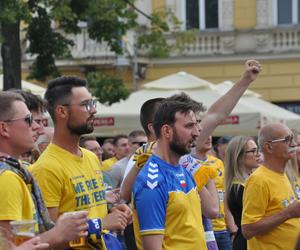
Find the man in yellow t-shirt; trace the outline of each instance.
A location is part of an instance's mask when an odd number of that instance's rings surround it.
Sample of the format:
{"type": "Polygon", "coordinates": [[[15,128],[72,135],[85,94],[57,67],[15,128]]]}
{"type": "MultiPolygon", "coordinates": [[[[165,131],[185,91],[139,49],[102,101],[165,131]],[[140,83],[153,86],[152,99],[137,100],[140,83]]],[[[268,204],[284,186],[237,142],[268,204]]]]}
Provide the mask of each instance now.
{"type": "Polygon", "coordinates": [[[259,133],[258,139],[258,143],[264,155],[264,165],[259,167],[249,178],[245,185],[243,198],[242,231],[244,237],[248,240],[247,244],[249,250],[275,250],[295,249],[296,244],[300,233],[300,202],[296,199],[291,186],[284,172],[287,161],[294,157],[297,145],[294,140],[291,130],[285,125],[279,123],[275,123],[264,126],[259,133]]]}
{"type": "MultiPolygon", "coordinates": [[[[19,94],[8,91],[2,92],[1,90],[0,95],[0,191],[0,226],[10,231],[10,221],[35,220],[35,231],[40,238],[41,242],[45,242],[49,244],[51,248],[61,248],[67,246],[69,241],[73,240],[86,235],[86,228],[87,213],[83,212],[79,215],[62,216],[58,218],[55,225],[50,219],[38,186],[26,167],[17,160],[23,153],[27,152],[34,147],[34,142],[38,137],[41,132],[42,128],[34,119],[41,115],[42,108],[39,104],[39,99],[30,93],[21,92],[24,98],[19,94]],[[26,105],[28,101],[31,109],[30,112],[26,105]]],[[[35,248],[38,249],[38,240],[35,248]]]]}
{"type": "Polygon", "coordinates": [[[94,227],[89,226],[89,230],[92,228],[96,229],[91,233],[89,232],[88,242],[75,249],[90,249],[97,248],[106,249],[103,236],[103,229],[112,230],[123,230],[127,224],[131,219],[131,212],[129,208],[123,204],[116,206],[114,210],[109,214],[107,214],[107,205],[104,188],[102,174],[97,156],[89,151],[79,147],[79,140],[81,135],[93,132],[93,126],[94,116],[96,112],[96,100],[92,99],[91,93],[86,89],[86,81],[76,77],[64,76],[55,79],[49,82],[45,96],[48,106],[48,110],[54,122],[54,134],[52,142],[40,157],[38,161],[32,166],[31,170],[37,181],[41,186],[42,193],[51,218],[55,221],[59,215],[65,212],[70,212],[82,210],[88,211],[90,219],[93,219],[94,227]]]}

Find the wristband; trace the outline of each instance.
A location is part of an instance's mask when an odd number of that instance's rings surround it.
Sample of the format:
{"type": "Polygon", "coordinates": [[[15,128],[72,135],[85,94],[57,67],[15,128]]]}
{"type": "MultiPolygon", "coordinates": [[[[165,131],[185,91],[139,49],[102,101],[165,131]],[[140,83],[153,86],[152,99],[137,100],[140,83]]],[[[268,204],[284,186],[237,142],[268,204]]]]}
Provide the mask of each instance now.
{"type": "Polygon", "coordinates": [[[88,222],[88,233],[89,237],[93,235],[95,235],[97,239],[100,239],[101,237],[102,226],[102,222],[100,218],[95,218],[97,219],[89,219],[88,222]]]}

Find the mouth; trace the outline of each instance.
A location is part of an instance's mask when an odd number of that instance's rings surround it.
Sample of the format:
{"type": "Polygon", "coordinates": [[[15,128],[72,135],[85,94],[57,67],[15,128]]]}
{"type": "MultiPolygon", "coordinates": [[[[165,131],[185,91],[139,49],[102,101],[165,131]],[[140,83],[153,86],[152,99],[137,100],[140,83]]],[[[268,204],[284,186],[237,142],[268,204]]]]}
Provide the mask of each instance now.
{"type": "Polygon", "coordinates": [[[196,145],[196,140],[190,140],[188,143],[188,147],[191,148],[195,147],[196,145]]]}
{"type": "Polygon", "coordinates": [[[93,124],[95,119],[95,117],[94,116],[90,117],[87,121],[89,123],[93,124]]]}
{"type": "Polygon", "coordinates": [[[33,135],[32,137],[34,141],[35,142],[36,142],[39,136],[37,135],[33,135]]]}
{"type": "Polygon", "coordinates": [[[297,147],[289,147],[288,149],[288,153],[295,153],[297,149],[297,147]]]}

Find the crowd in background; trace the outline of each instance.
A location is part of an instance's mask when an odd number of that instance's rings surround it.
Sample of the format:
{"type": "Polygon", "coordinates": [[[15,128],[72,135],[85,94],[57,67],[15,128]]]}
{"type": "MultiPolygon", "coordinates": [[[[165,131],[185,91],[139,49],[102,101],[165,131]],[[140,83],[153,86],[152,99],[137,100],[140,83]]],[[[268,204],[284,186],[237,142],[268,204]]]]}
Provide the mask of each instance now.
{"type": "Polygon", "coordinates": [[[206,111],[203,105],[183,93],[166,98],[149,99],[141,105],[140,119],[143,130],[134,130],[128,134],[120,134],[103,140],[92,135],[97,103],[88,90],[85,81],[76,77],[64,76],[50,81],[44,99],[29,92],[14,90],[0,92],[0,197],[0,249],[90,249],[127,250],[191,249],[228,250],[295,249],[300,231],[300,170],[300,134],[279,123],[269,124],[262,128],[256,137],[242,136],[224,136],[217,139],[214,146],[212,135],[214,130],[232,110],[244,92],[261,71],[261,65],[256,60],[248,60],[242,78],[206,111]],[[19,245],[15,245],[10,221],[36,220],[35,230],[36,236],[19,245]],[[47,109],[53,121],[54,128],[48,126],[44,114],[47,109]]]}

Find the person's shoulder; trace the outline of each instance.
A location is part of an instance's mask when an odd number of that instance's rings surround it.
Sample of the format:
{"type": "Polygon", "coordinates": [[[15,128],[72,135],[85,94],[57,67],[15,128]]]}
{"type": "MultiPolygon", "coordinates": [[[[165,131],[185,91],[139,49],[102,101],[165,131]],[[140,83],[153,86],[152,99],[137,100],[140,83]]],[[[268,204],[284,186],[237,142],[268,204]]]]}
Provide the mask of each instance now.
{"type": "Polygon", "coordinates": [[[4,187],[11,188],[11,186],[7,186],[8,182],[9,184],[10,185],[15,185],[12,183],[23,183],[25,184],[24,180],[16,173],[10,170],[0,170],[0,186],[4,187]]]}
{"type": "Polygon", "coordinates": [[[57,172],[63,167],[62,162],[64,161],[59,160],[60,156],[56,154],[55,153],[56,149],[54,147],[47,148],[51,145],[49,145],[46,149],[41,155],[36,162],[29,166],[28,170],[35,175],[36,174],[41,172],[45,172],[49,171],[53,172],[57,172]]]}
{"type": "Polygon", "coordinates": [[[211,164],[217,166],[224,167],[223,161],[220,159],[212,155],[208,155],[208,157],[207,161],[211,164]]]}
{"type": "Polygon", "coordinates": [[[260,166],[252,173],[251,174],[246,181],[244,186],[247,187],[250,185],[263,185],[266,181],[265,168],[264,166],[260,166]]]}
{"type": "Polygon", "coordinates": [[[154,155],[152,155],[147,161],[139,173],[136,179],[136,182],[137,186],[147,188],[154,189],[159,187],[165,184],[164,177],[165,168],[163,166],[165,163],[160,159],[154,155]]]}

